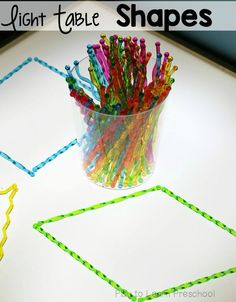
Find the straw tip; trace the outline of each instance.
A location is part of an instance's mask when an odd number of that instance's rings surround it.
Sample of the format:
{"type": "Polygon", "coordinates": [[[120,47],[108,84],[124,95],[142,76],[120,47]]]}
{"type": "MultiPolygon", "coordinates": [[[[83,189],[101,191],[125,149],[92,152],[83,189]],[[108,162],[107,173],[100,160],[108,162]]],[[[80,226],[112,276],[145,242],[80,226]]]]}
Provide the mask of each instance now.
{"type": "Polygon", "coordinates": [[[18,191],[18,187],[16,183],[15,182],[12,186],[12,189],[16,191],[18,191]]]}

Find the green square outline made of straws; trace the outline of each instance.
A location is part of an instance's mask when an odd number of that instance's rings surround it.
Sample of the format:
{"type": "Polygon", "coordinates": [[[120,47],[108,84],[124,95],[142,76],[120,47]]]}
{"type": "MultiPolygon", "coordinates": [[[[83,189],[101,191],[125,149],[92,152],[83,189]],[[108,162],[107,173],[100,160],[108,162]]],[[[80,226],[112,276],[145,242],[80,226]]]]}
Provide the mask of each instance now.
{"type": "Polygon", "coordinates": [[[163,296],[200,284],[216,279],[221,278],[227,275],[231,274],[236,273],[236,266],[223,271],[219,272],[191,281],[151,294],[141,298],[139,298],[127,290],[120,286],[120,285],[100,271],[87,261],[79,256],[77,253],[67,247],[66,245],[59,241],[52,235],[44,230],[42,227],[44,224],[51,223],[65,219],[70,217],[79,215],[93,210],[97,210],[106,206],[116,204],[122,202],[131,198],[135,198],[142,195],[152,192],[160,191],[166,194],[191,210],[200,215],[204,218],[213,223],[217,226],[230,234],[236,238],[236,230],[229,227],[220,221],[214,218],[207,213],[202,211],[193,204],[188,202],[165,187],[158,185],[148,189],[139,191],[128,195],[119,197],[106,202],[99,203],[86,208],[79,209],[66,214],[64,214],[50,218],[46,220],[37,222],[32,227],[42,234],[48,239],[83,265],[88,269],[96,274],[100,278],[105,281],[111,286],[132,301],[142,302],[154,299],[163,296]]]}

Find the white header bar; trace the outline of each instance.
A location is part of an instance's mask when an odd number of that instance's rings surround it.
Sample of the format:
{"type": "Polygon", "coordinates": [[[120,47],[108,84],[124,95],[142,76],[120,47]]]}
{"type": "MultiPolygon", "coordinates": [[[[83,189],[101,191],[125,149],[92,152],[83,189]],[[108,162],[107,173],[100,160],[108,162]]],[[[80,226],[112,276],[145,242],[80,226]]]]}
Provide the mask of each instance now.
{"type": "Polygon", "coordinates": [[[32,2],[20,1],[0,1],[0,31],[6,31],[17,30],[15,31],[48,30],[59,31],[64,34],[68,34],[72,31],[78,30],[80,31],[113,30],[115,31],[134,30],[177,31],[183,30],[192,31],[215,31],[217,30],[236,31],[236,1],[131,1],[104,1],[88,1],[54,2],[50,1],[44,2],[36,1],[32,2]]]}

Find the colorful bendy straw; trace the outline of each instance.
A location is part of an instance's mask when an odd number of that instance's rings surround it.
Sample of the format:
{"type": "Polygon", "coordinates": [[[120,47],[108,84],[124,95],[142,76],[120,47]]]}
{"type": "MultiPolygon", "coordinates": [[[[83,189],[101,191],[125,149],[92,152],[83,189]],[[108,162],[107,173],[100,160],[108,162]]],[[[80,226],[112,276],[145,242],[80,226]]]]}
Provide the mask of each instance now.
{"type": "Polygon", "coordinates": [[[158,118],[165,100],[169,93],[174,82],[172,75],[178,68],[172,65],[173,57],[166,51],[162,57],[160,49],[160,42],[156,42],[156,57],[153,68],[148,68],[152,53],[146,50],[145,38],[129,37],[122,37],[114,34],[108,38],[103,33],[98,44],[88,44],[87,49],[89,65],[88,67],[89,79],[80,73],[80,61],[75,61],[73,70],[67,64],[66,69],[68,76],[66,80],[69,86],[70,94],[75,100],[83,117],[85,128],[83,135],[85,144],[83,148],[83,166],[86,173],[92,180],[107,187],[118,188],[132,187],[143,182],[143,178],[150,174],[154,165],[154,156],[153,152],[158,118]],[[148,70],[152,80],[148,82],[148,70]]]}
{"type": "Polygon", "coordinates": [[[2,227],[2,238],[0,238],[0,261],[2,260],[4,255],[3,248],[7,240],[7,230],[9,226],[11,221],[10,217],[11,211],[12,211],[14,206],[13,199],[18,190],[18,188],[16,184],[13,184],[8,188],[4,190],[0,190],[0,195],[4,195],[10,193],[9,198],[8,196],[9,204],[9,205],[5,213],[5,217],[6,219],[2,227]]]}

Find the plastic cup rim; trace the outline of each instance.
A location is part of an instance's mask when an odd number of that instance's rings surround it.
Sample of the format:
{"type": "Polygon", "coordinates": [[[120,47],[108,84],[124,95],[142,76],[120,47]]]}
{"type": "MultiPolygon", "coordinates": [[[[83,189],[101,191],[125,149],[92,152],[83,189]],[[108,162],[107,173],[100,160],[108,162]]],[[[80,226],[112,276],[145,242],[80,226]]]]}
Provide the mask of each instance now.
{"type": "MultiPolygon", "coordinates": [[[[116,118],[118,117],[122,118],[141,115],[145,115],[163,106],[165,102],[162,103],[157,106],[154,106],[153,108],[140,112],[129,114],[123,114],[125,115],[118,114],[116,115],[110,114],[99,112],[98,112],[87,107],[82,104],[76,100],[75,99],[75,103],[80,103],[78,104],[86,110],[94,113],[98,115],[105,116],[109,117],[108,116],[116,118]]],[[[79,64],[89,58],[89,56],[86,56],[80,60],[78,60],[79,62],[79,64]]],[[[73,73],[74,68],[73,66],[72,71],[73,73]]],[[[152,58],[150,59],[154,60],[156,59],[152,58]]]]}

